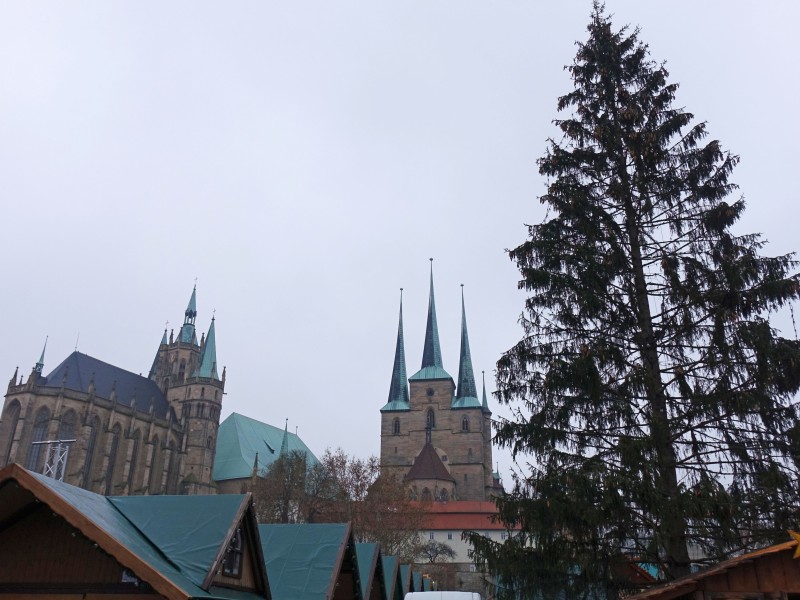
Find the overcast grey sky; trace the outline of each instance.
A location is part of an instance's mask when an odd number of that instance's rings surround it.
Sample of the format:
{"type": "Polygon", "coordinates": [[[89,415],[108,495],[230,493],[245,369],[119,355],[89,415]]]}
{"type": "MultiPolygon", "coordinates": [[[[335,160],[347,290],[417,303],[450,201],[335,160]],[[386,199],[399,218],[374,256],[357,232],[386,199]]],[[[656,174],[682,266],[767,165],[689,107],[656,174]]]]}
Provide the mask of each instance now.
{"type": "MultiPolygon", "coordinates": [[[[388,395],[397,323],[399,287],[405,288],[405,334],[409,375],[420,368],[427,305],[428,257],[434,257],[437,308],[445,368],[456,378],[459,352],[460,284],[464,284],[473,363],[477,374],[486,369],[489,392],[495,360],[522,335],[516,322],[524,299],[516,289],[518,274],[503,252],[525,240],[525,226],[545,216],[537,198],[545,185],[534,164],[554,130],[556,99],[572,87],[564,66],[573,60],[576,40],[585,40],[591,0],[547,2],[449,0],[229,2],[21,2],[0,2],[0,263],[3,279],[0,369],[9,379],[18,364],[26,377],[49,334],[45,373],[77,349],[120,367],[147,374],[166,321],[179,328],[194,280],[198,278],[198,327],[205,332],[216,308],[218,361],[229,368],[223,416],[235,411],[280,426],[286,417],[316,454],[337,445],[360,457],[379,452],[379,410],[388,395]]],[[[638,24],[655,60],[666,60],[672,81],[681,83],[677,103],[707,122],[710,134],[743,159],[733,176],[750,205],[740,230],[762,232],[770,241],[767,254],[797,250],[798,196],[798,2],[607,0],[616,25],[638,24]]],[[[506,479],[511,462],[506,452],[494,450],[506,479]]],[[[495,415],[508,414],[491,401],[495,415]]]]}

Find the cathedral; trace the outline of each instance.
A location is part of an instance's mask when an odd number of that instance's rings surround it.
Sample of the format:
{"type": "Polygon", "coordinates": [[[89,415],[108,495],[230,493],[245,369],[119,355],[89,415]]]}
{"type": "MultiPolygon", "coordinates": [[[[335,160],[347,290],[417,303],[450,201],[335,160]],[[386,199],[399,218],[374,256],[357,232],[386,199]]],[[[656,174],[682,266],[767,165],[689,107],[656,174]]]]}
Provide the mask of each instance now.
{"type": "Polygon", "coordinates": [[[144,377],[75,351],[47,375],[43,375],[44,351],[26,381],[15,372],[9,383],[0,422],[0,467],[16,462],[29,469],[105,495],[203,494],[216,493],[212,476],[226,370],[219,374],[216,357],[215,326],[213,317],[207,333],[198,340],[195,323],[197,315],[195,287],[188,303],[183,324],[177,335],[164,333],[148,376],[144,377]]]}
{"type": "Polygon", "coordinates": [[[486,398],[485,383],[479,400],[471,360],[462,287],[461,347],[457,385],[443,367],[435,308],[433,278],[431,270],[427,323],[421,369],[407,379],[403,333],[402,295],[395,355],[388,401],[381,409],[381,473],[393,476],[408,485],[412,496],[421,500],[448,501],[484,501],[503,490],[498,477],[492,470],[491,415],[486,398]]]}

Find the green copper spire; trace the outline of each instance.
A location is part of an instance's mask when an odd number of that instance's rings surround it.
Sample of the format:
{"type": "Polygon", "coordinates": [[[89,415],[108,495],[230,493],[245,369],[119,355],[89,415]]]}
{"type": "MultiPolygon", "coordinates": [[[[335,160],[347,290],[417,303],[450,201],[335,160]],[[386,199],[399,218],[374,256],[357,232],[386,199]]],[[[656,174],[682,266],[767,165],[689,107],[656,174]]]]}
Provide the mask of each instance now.
{"type": "Polygon", "coordinates": [[[197,315],[196,304],[196,284],[195,284],[188,304],[185,313],[185,319],[179,334],[179,341],[182,343],[192,343],[196,344],[195,321],[197,315]]]}
{"type": "Polygon", "coordinates": [[[429,302],[423,355],[421,368],[430,367],[434,367],[443,368],[442,361],[435,307],[433,278],[432,265],[433,259],[431,259],[429,302]]]}
{"type": "Polygon", "coordinates": [[[477,399],[477,393],[471,359],[466,320],[464,298],[463,283],[462,286],[462,310],[461,343],[458,382],[456,399],[469,398],[473,398],[477,399]]]}
{"type": "Polygon", "coordinates": [[[200,364],[198,372],[199,377],[204,378],[210,378],[215,380],[219,380],[217,370],[217,366],[215,342],[215,317],[212,317],[211,324],[202,351],[200,359],[200,364]]]}
{"type": "Polygon", "coordinates": [[[404,347],[402,300],[402,289],[401,287],[400,312],[395,355],[388,400],[388,404],[395,403],[409,404],[409,395],[404,347]]]}
{"type": "Polygon", "coordinates": [[[39,374],[41,374],[43,369],[44,364],[44,360],[47,342],[49,338],[47,335],[40,357],[38,361],[34,367],[34,371],[39,374]]]}
{"type": "Polygon", "coordinates": [[[488,406],[486,390],[485,383],[485,371],[482,371],[483,388],[482,395],[482,408],[483,412],[491,414],[491,412],[488,406]]]}
{"type": "Polygon", "coordinates": [[[281,445],[279,456],[284,457],[288,457],[288,417],[285,423],[285,428],[281,445]]]}

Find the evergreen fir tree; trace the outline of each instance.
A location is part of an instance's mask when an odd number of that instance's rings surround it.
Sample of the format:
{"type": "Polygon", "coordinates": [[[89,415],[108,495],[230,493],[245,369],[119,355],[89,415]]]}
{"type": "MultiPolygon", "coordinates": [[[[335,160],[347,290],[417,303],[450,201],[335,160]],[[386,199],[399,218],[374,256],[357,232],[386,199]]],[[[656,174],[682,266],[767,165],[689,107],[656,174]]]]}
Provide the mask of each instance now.
{"type": "Polygon", "coordinates": [[[741,551],[786,538],[786,528],[798,526],[797,405],[793,399],[800,384],[800,343],[781,337],[768,321],[770,313],[796,300],[800,291],[793,255],[763,257],[764,241],[756,234],[740,235],[731,230],[746,208],[729,177],[739,159],[707,139],[706,125],[674,105],[677,84],[669,83],[666,69],[652,60],[636,29],[614,30],[601,5],[595,4],[585,43],[580,44],[570,71],[575,89],[559,99],[561,140],[551,142],[538,167],[549,183],[541,201],[549,211],[543,223],[529,227],[529,239],[509,253],[522,273],[521,287],[529,294],[521,320],[525,336],[498,361],[498,400],[515,407],[515,418],[499,424],[495,441],[518,455],[531,455],[530,473],[518,479],[514,491],[498,501],[501,519],[520,533],[501,545],[473,535],[477,559],[485,563],[514,595],[566,593],[566,597],[606,593],[625,583],[632,559],[658,566],[664,580],[684,575],[698,562],[714,562],[741,551]]]}

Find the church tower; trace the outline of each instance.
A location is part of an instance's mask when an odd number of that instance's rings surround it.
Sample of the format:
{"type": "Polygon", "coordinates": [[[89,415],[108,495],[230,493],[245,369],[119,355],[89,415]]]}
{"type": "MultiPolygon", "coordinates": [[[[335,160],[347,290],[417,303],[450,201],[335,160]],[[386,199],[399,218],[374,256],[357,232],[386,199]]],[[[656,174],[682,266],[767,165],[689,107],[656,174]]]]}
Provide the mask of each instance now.
{"type": "Polygon", "coordinates": [[[470,352],[462,287],[461,341],[458,386],[443,367],[436,312],[432,268],[431,264],[430,287],[425,340],[421,368],[406,381],[406,374],[402,312],[402,295],[395,357],[388,401],[381,409],[381,472],[405,481],[417,498],[441,501],[454,500],[486,500],[495,488],[491,465],[491,416],[485,397],[485,384],[483,403],[478,398],[470,352]]]}
{"type": "Polygon", "coordinates": [[[179,456],[183,464],[179,470],[182,475],[179,492],[186,494],[202,494],[213,493],[212,473],[225,379],[225,371],[219,376],[216,354],[215,318],[212,317],[208,332],[198,343],[195,323],[197,315],[195,285],[185,312],[184,321],[176,337],[171,331],[168,339],[166,328],[148,378],[160,386],[183,431],[181,448],[168,449],[179,456]]]}

